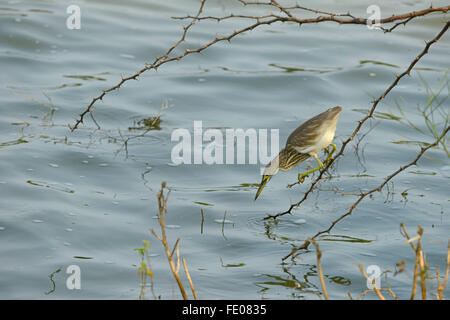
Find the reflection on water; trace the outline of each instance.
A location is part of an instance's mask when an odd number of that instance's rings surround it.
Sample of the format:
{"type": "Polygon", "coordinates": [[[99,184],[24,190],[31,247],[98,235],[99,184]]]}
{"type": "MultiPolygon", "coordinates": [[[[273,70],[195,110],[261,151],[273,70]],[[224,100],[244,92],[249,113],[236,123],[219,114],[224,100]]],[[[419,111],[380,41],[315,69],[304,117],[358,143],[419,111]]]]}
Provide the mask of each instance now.
{"type": "MultiPolygon", "coordinates": [[[[262,289],[259,292],[263,298],[264,294],[274,288],[279,287],[286,290],[287,294],[292,298],[297,299],[311,298],[311,296],[321,297],[321,293],[320,284],[318,280],[317,266],[308,264],[295,264],[295,269],[301,268],[303,271],[301,277],[295,275],[297,274],[291,271],[292,267],[282,267],[283,275],[262,275],[262,277],[267,278],[254,284],[262,289]]],[[[351,280],[341,276],[331,276],[327,274],[323,274],[327,282],[334,283],[340,286],[342,290],[346,290],[346,288],[352,284],[351,280]]]]}

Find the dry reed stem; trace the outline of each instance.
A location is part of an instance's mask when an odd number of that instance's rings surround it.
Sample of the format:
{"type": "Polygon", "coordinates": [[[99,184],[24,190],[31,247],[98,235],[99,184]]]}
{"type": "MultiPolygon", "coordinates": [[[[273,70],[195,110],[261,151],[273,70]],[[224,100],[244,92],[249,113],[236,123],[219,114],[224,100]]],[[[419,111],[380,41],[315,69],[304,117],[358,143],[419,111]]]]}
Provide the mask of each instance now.
{"type": "MultiPolygon", "coordinates": [[[[424,252],[422,247],[423,233],[423,229],[420,225],[417,227],[418,231],[418,236],[411,238],[408,233],[403,223],[400,224],[402,231],[403,235],[407,239],[406,243],[409,243],[415,253],[415,258],[412,290],[410,299],[414,300],[417,289],[417,282],[420,275],[420,280],[422,299],[425,300],[427,299],[426,292],[426,284],[427,266],[424,252]],[[417,244],[414,244],[413,241],[417,241],[417,244]]],[[[446,271],[443,284],[441,284],[440,274],[439,271],[439,267],[436,268],[437,282],[437,294],[436,296],[438,300],[443,300],[443,292],[445,289],[447,284],[450,268],[450,240],[449,240],[447,248],[446,271]]]]}
{"type": "Polygon", "coordinates": [[[424,260],[424,255],[423,250],[420,250],[419,257],[420,265],[421,273],[420,271],[421,279],[422,298],[422,300],[426,300],[427,299],[426,294],[426,266],[424,260]]]}
{"type": "Polygon", "coordinates": [[[416,251],[416,248],[408,233],[406,228],[403,223],[400,223],[400,226],[402,230],[403,234],[407,239],[408,240],[407,243],[409,243],[413,250],[416,251]]]}
{"type": "Polygon", "coordinates": [[[316,249],[317,265],[319,276],[320,281],[324,296],[327,301],[329,299],[325,283],[322,269],[321,260],[322,252],[320,251],[318,242],[314,240],[312,240],[313,244],[314,244],[316,249]]]}
{"type": "MultiPolygon", "coordinates": [[[[410,244],[415,253],[415,259],[413,279],[413,283],[411,295],[410,299],[414,300],[417,289],[418,276],[420,279],[420,284],[421,288],[422,300],[427,300],[426,289],[426,284],[427,266],[425,258],[425,254],[422,248],[422,242],[424,229],[418,224],[417,229],[418,236],[411,239],[403,223],[400,224],[404,235],[407,239],[406,243],[410,244]],[[414,245],[413,241],[417,241],[417,244],[414,245]]],[[[439,280],[438,282],[438,288],[439,286],[439,280]]]]}
{"type": "Polygon", "coordinates": [[[182,260],[185,272],[190,286],[195,300],[198,300],[198,298],[192,281],[187,265],[184,257],[183,256],[182,260]]]}
{"type": "Polygon", "coordinates": [[[438,289],[437,287],[438,294],[438,298],[439,300],[443,300],[443,292],[445,289],[448,281],[450,265],[450,240],[449,240],[447,250],[446,270],[444,281],[441,286],[440,282],[439,269],[437,269],[438,277],[438,289]]]}
{"type": "Polygon", "coordinates": [[[180,241],[180,239],[179,237],[176,241],[176,243],[175,243],[173,248],[171,252],[171,256],[173,256],[175,252],[176,248],[177,249],[179,241],[180,241]]]}
{"type": "MultiPolygon", "coordinates": [[[[336,14],[307,8],[296,5],[291,7],[281,6],[278,2],[273,0],[268,3],[255,1],[255,2],[239,1],[245,5],[252,4],[273,6],[282,12],[287,16],[279,16],[274,14],[262,16],[245,16],[231,15],[227,17],[201,17],[205,4],[206,0],[200,0],[200,6],[195,16],[191,16],[181,17],[181,19],[191,19],[190,23],[183,27],[183,32],[181,38],[162,56],[156,58],[152,64],[146,63],[144,68],[132,75],[127,77],[123,77],[117,84],[105,90],[99,95],[93,98],[89,104],[79,116],[74,125],[69,127],[72,132],[77,129],[80,124],[84,122],[84,118],[87,114],[92,112],[95,104],[99,101],[103,101],[105,95],[115,90],[119,90],[124,83],[130,80],[137,80],[145,72],[151,70],[156,70],[161,66],[166,63],[174,61],[179,61],[186,56],[192,53],[199,53],[219,42],[228,41],[239,35],[265,25],[270,25],[277,22],[293,22],[300,25],[314,23],[320,23],[330,21],[340,24],[354,24],[367,25],[368,19],[355,17],[349,13],[345,14],[336,14]],[[187,49],[181,54],[177,56],[169,57],[174,50],[182,43],[186,41],[186,37],[190,29],[194,26],[197,21],[203,20],[209,18],[219,21],[226,19],[243,18],[248,18],[257,21],[248,26],[230,33],[226,36],[220,37],[216,36],[213,40],[195,49],[187,49]],[[326,15],[307,19],[303,19],[296,17],[288,10],[299,9],[326,15]],[[270,19],[262,20],[266,18],[270,19]]],[[[391,17],[380,19],[379,23],[382,24],[392,23],[400,20],[399,24],[404,24],[413,18],[426,15],[433,12],[442,12],[446,13],[450,8],[450,6],[436,7],[430,6],[429,8],[398,15],[392,15],[391,17]]],[[[392,30],[384,29],[385,31],[391,31],[397,26],[393,26],[392,30]]]]}
{"type": "MultiPolygon", "coordinates": [[[[380,289],[376,287],[375,281],[376,280],[372,279],[372,283],[373,289],[379,298],[381,300],[385,300],[384,296],[381,294],[380,289]]],[[[364,270],[362,265],[360,263],[358,266],[360,270],[360,271],[366,279],[368,281],[370,281],[369,277],[367,275],[364,270]]]]}
{"type": "MultiPolygon", "coordinates": [[[[369,293],[373,292],[376,293],[374,289],[368,289],[366,290],[360,294],[357,298],[357,300],[361,300],[363,297],[369,293]]],[[[381,292],[388,291],[388,289],[380,288],[379,291],[381,292]]],[[[351,300],[353,300],[352,298],[351,300]]]]}
{"type": "MultiPolygon", "coordinates": [[[[420,281],[422,300],[427,300],[426,289],[426,281],[428,265],[427,265],[423,248],[423,229],[419,224],[417,227],[418,236],[411,238],[409,235],[403,223],[400,224],[401,230],[401,234],[407,239],[406,244],[410,244],[415,254],[415,258],[412,290],[410,299],[414,300],[417,290],[419,279],[420,276],[420,281]],[[413,244],[415,240],[417,244],[413,244]]],[[[442,294],[446,287],[447,282],[450,269],[450,239],[447,248],[446,271],[444,281],[441,285],[439,267],[436,268],[437,282],[437,292],[436,297],[439,301],[444,299],[442,294]]],[[[369,292],[374,292],[380,297],[382,291],[387,291],[394,299],[399,300],[399,299],[391,289],[388,279],[388,272],[393,272],[388,269],[385,273],[385,280],[388,286],[386,289],[380,288],[376,288],[374,280],[372,280],[373,287],[375,288],[366,290],[357,298],[359,300],[369,292]]],[[[359,265],[359,269],[366,279],[369,280],[362,267],[362,265],[359,265]]],[[[314,242],[315,241],[309,238],[310,242],[314,242]]],[[[403,265],[404,261],[401,261],[401,265],[403,265]]],[[[352,299],[351,295],[348,296],[352,299]]],[[[398,273],[397,271],[394,275],[398,273]]]]}
{"type": "Polygon", "coordinates": [[[414,239],[410,237],[403,223],[400,224],[400,225],[403,231],[403,234],[407,239],[406,243],[409,243],[413,250],[415,254],[415,261],[414,266],[413,281],[412,290],[410,300],[414,300],[417,288],[417,280],[419,272],[419,265],[420,261],[419,256],[419,250],[420,252],[419,243],[417,246],[413,244],[414,239]]]}
{"type": "Polygon", "coordinates": [[[180,260],[179,247],[176,248],[177,258],[176,269],[176,273],[179,274],[180,266],[180,260]]]}
{"type": "Polygon", "coordinates": [[[309,239],[305,240],[303,244],[295,248],[286,256],[282,258],[284,260],[292,256],[294,258],[296,252],[303,249],[307,249],[312,240],[316,239],[320,235],[326,233],[330,233],[334,226],[346,217],[352,214],[355,209],[364,198],[373,193],[379,191],[393,178],[401,172],[413,165],[416,165],[417,161],[421,158],[426,151],[433,147],[437,145],[441,140],[450,130],[450,126],[448,126],[437,139],[426,147],[421,147],[421,150],[418,154],[414,160],[398,169],[393,173],[387,177],[381,185],[373,189],[368,191],[361,194],[357,201],[350,206],[348,211],[332,222],[330,226],[326,229],[318,232],[312,237],[309,239]]]}
{"type": "Polygon", "coordinates": [[[443,300],[441,296],[439,294],[439,289],[441,286],[440,279],[439,266],[437,266],[436,269],[437,286],[437,291],[436,298],[439,300],[443,300]]]}
{"type": "Polygon", "coordinates": [[[165,216],[167,213],[167,201],[170,191],[170,189],[165,197],[164,190],[166,186],[166,182],[163,182],[160,191],[157,196],[159,213],[157,215],[158,220],[161,230],[161,236],[157,235],[155,231],[151,228],[151,233],[162,243],[169,263],[170,268],[179,288],[181,294],[184,300],[188,300],[187,295],[181,280],[179,276],[179,269],[180,265],[179,256],[179,252],[178,239],[173,249],[174,251],[176,248],[177,258],[177,263],[176,267],[173,258],[173,250],[171,253],[169,246],[165,229],[165,216]]]}
{"type": "MultiPolygon", "coordinates": [[[[310,187],[304,195],[302,199],[296,203],[290,205],[289,209],[281,213],[274,215],[268,215],[264,220],[272,218],[274,219],[285,214],[290,214],[293,209],[298,207],[306,200],[308,196],[314,189],[316,185],[321,179],[323,175],[337,158],[342,155],[346,146],[356,135],[365,121],[372,117],[379,102],[398,84],[399,80],[411,71],[415,65],[428,51],[432,44],[438,42],[441,37],[443,36],[450,26],[450,21],[448,21],[439,33],[430,41],[426,42],[425,48],[422,51],[411,63],[407,69],[401,74],[396,76],[396,78],[384,93],[375,100],[367,116],[360,120],[352,135],[344,142],[339,152],[332,158],[328,162],[320,172],[318,177],[312,182],[310,187]]],[[[315,239],[320,235],[324,233],[329,233],[333,229],[335,225],[348,216],[352,214],[354,210],[365,197],[375,192],[380,192],[387,183],[397,175],[411,166],[416,165],[418,160],[422,157],[425,152],[431,148],[439,144],[440,142],[446,135],[450,129],[450,126],[447,126],[439,137],[432,143],[425,147],[421,147],[420,151],[414,160],[407,164],[401,167],[386,178],[382,184],[370,191],[361,193],[356,201],[352,204],[347,212],[334,221],[332,223],[329,228],[316,233],[311,239],[315,239]]],[[[306,240],[303,244],[293,249],[289,254],[282,258],[282,261],[292,256],[294,259],[296,251],[308,248],[310,241],[306,240]]]]}

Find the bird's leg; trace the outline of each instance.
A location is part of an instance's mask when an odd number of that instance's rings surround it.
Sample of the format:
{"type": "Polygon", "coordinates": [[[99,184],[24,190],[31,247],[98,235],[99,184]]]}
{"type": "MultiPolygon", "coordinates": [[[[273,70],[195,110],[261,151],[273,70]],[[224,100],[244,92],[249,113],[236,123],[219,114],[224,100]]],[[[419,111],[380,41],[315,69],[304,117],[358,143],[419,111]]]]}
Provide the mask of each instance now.
{"type": "MultiPolygon", "coordinates": [[[[319,166],[304,173],[302,173],[298,174],[298,180],[301,182],[299,183],[303,183],[306,177],[310,174],[323,168],[325,166],[324,165],[317,156],[316,154],[312,154],[312,155],[315,159],[319,165],[319,166]]],[[[336,151],[337,147],[335,144],[329,144],[332,146],[332,150],[329,153],[325,162],[327,166],[334,152],[336,151]]]]}
{"type": "Polygon", "coordinates": [[[327,166],[334,152],[336,151],[337,147],[335,144],[331,143],[330,145],[332,146],[332,150],[329,153],[327,158],[325,162],[327,166]]]}
{"type": "Polygon", "coordinates": [[[323,164],[317,156],[316,154],[312,154],[312,155],[319,165],[319,166],[308,171],[304,173],[299,173],[298,175],[298,179],[300,183],[304,183],[303,182],[308,175],[323,168],[324,166],[323,164]]]}

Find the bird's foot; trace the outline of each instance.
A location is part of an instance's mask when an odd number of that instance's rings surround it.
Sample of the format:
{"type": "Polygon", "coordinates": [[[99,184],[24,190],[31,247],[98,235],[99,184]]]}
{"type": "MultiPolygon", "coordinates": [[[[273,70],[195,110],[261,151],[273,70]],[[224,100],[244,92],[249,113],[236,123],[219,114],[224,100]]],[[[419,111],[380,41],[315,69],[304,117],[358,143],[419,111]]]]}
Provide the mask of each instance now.
{"type": "Polygon", "coordinates": [[[325,165],[328,165],[330,163],[333,153],[336,151],[337,147],[335,144],[330,144],[332,148],[332,150],[331,151],[327,150],[328,151],[328,155],[326,160],[325,161],[325,165]]]}
{"type": "Polygon", "coordinates": [[[298,181],[301,183],[305,182],[304,181],[307,176],[307,175],[300,173],[298,175],[298,181]]]}

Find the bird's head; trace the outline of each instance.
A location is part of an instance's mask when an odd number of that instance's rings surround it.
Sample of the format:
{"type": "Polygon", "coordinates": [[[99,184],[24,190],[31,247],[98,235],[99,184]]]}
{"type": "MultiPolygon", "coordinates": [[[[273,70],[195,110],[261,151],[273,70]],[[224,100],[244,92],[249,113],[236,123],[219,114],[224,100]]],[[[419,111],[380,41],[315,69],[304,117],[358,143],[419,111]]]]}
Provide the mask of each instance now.
{"type": "Polygon", "coordinates": [[[262,180],[259,187],[254,200],[256,200],[259,196],[263,189],[267,183],[268,182],[269,182],[272,177],[272,175],[263,175],[262,178],[262,180]]]}
{"type": "Polygon", "coordinates": [[[342,111],[342,107],[338,106],[337,106],[333,108],[330,108],[328,111],[328,115],[332,120],[332,118],[336,118],[342,111]]]}
{"type": "Polygon", "coordinates": [[[269,182],[272,177],[279,171],[280,167],[279,168],[280,155],[277,155],[265,168],[262,176],[262,180],[260,184],[259,188],[255,197],[255,201],[257,199],[265,185],[269,182]]]}

